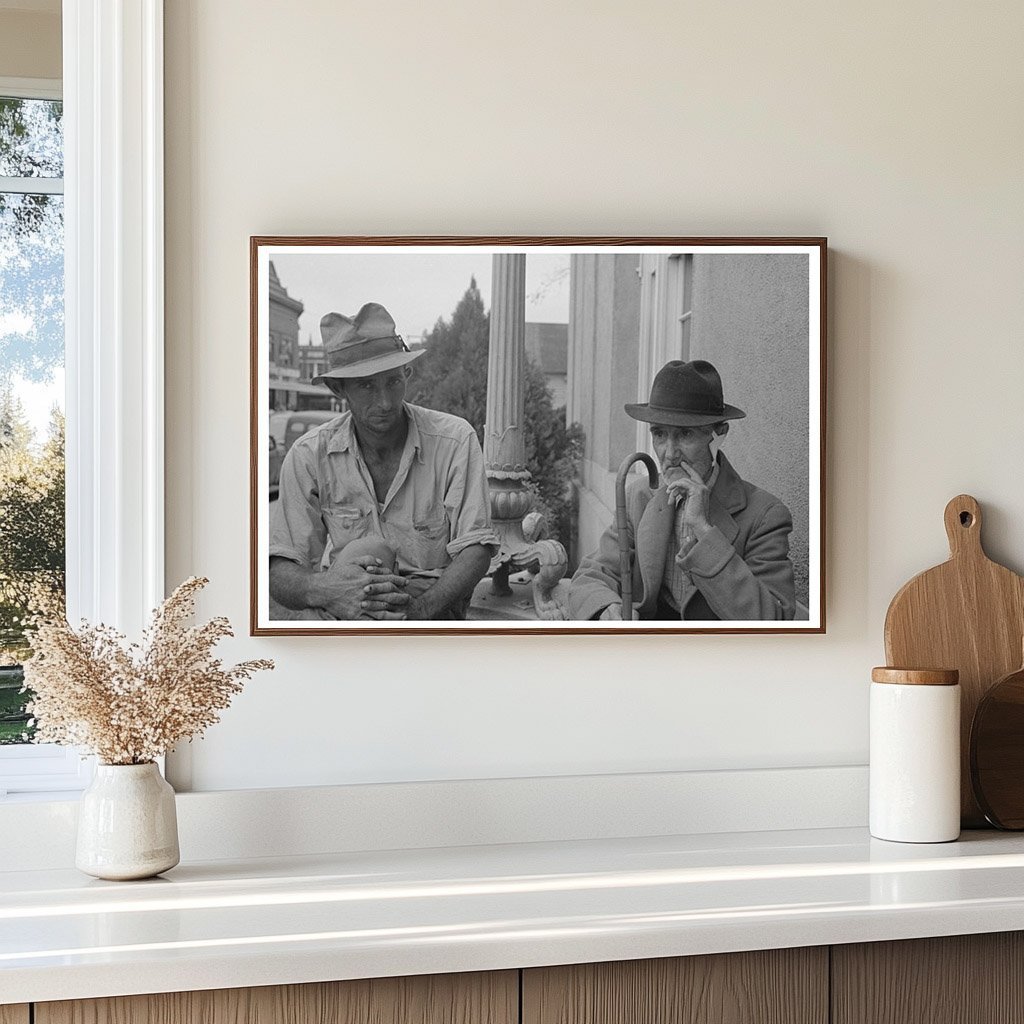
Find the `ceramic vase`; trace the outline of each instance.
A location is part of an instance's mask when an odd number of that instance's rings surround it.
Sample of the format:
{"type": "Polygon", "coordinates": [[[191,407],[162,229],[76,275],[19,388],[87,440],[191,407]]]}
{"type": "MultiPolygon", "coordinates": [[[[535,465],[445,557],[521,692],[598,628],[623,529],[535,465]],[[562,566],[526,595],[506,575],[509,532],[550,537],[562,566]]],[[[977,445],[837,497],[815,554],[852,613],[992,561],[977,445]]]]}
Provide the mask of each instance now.
{"type": "Polygon", "coordinates": [[[80,803],[76,858],[77,869],[98,878],[113,880],[126,880],[152,877],[175,866],[180,860],[174,790],[163,778],[156,764],[152,762],[138,765],[97,765],[93,782],[83,794],[80,803]]]}

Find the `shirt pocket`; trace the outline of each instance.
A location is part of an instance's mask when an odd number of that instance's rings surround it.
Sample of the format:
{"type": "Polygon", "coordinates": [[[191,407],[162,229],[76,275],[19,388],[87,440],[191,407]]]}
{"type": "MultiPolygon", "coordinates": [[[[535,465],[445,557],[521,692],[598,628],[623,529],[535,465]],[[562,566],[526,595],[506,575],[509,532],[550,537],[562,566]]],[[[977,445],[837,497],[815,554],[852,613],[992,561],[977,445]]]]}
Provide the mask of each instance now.
{"type": "Polygon", "coordinates": [[[444,568],[450,560],[446,549],[450,538],[450,521],[446,512],[442,510],[438,513],[434,513],[414,520],[411,541],[413,563],[417,568],[427,570],[444,568]]]}
{"type": "Polygon", "coordinates": [[[327,505],[323,510],[323,514],[330,538],[332,553],[336,553],[353,541],[367,536],[371,531],[373,518],[370,510],[347,504],[327,505]]]}

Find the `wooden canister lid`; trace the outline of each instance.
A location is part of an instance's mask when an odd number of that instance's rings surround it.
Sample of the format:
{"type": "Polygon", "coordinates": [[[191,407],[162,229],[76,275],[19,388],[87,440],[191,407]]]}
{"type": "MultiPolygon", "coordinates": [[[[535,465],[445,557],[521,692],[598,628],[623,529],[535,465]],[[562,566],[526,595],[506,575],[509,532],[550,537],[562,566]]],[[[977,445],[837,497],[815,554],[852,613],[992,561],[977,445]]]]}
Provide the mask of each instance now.
{"type": "Polygon", "coordinates": [[[959,673],[957,669],[928,668],[907,669],[888,667],[874,667],[871,676],[873,682],[891,684],[942,685],[956,685],[959,681],[959,673]]]}

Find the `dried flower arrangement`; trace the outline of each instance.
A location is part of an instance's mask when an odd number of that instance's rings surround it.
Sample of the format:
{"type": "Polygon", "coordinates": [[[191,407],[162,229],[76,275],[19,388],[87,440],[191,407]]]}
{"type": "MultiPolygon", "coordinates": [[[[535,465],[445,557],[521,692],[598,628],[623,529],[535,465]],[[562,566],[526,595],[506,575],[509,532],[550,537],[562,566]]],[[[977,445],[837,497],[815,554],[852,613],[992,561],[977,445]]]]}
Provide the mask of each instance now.
{"type": "Polygon", "coordinates": [[[102,763],[114,765],[147,764],[182,740],[194,737],[219,720],[219,716],[252,673],[275,667],[271,660],[249,660],[226,669],[211,653],[219,640],[233,635],[228,619],[219,616],[202,626],[185,625],[195,612],[195,597],[209,581],[205,578],[190,577],[156,610],[140,644],[125,646],[126,636],[105,625],[93,626],[84,621],[76,632],[63,617],[38,617],[33,638],[34,655],[25,663],[25,689],[35,694],[27,708],[37,719],[36,741],[83,747],[96,754],[102,763]]]}

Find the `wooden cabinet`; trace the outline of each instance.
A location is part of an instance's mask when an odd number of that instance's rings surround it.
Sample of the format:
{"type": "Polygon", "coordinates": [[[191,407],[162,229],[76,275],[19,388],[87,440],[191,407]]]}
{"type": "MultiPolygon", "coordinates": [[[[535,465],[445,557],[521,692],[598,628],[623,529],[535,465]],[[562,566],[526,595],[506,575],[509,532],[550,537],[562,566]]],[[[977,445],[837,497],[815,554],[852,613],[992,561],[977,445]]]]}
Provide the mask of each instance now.
{"type": "MultiPolygon", "coordinates": [[[[194,992],[41,1003],[35,1005],[34,1024],[518,1024],[518,971],[495,972],[428,976],[194,992]]],[[[27,1024],[28,1016],[14,1019],[10,1024],[27,1024]]],[[[1,1015],[0,1024],[9,1024],[1,1015]]]]}
{"type": "Polygon", "coordinates": [[[831,987],[832,991],[833,1024],[1005,1024],[1024,1020],[1024,933],[995,933],[989,934],[861,944],[832,947],[831,987]]]}
{"type": "Polygon", "coordinates": [[[0,1024],[150,1024],[704,1024],[1006,1024],[1024,1020],[1024,933],[994,934],[552,967],[535,969],[413,977],[37,1003],[32,1017],[26,1005],[0,1007],[0,1024]]]}
{"type": "Polygon", "coordinates": [[[733,954],[532,969],[523,971],[522,1024],[1007,1024],[1024,1020],[1024,933],[990,934],[733,954]]]}
{"type": "Polygon", "coordinates": [[[523,971],[523,1024],[733,1024],[823,1024],[828,1020],[828,948],[820,947],[534,969],[523,971]]]}

